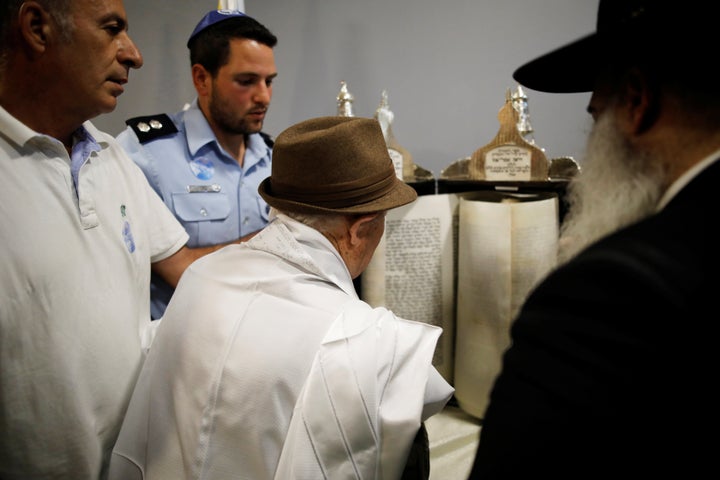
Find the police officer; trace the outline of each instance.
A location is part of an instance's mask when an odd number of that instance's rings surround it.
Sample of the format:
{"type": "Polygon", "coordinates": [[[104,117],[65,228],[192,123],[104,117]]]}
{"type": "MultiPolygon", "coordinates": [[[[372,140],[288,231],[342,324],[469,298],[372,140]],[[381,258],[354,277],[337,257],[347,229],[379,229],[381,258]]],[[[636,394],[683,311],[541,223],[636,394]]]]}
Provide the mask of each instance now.
{"type": "MultiPolygon", "coordinates": [[[[254,19],[241,12],[232,10],[213,10],[206,14],[194,29],[187,43],[190,53],[192,79],[198,97],[184,110],[171,115],[165,114],[136,117],[126,121],[128,127],[116,138],[143,171],[152,186],[187,230],[191,247],[221,244],[252,235],[267,224],[269,207],[257,193],[258,184],[271,173],[272,138],[261,131],[272,96],[272,83],[277,74],[273,49],[277,42],[276,36],[254,19]]],[[[161,317],[173,292],[173,288],[158,277],[153,277],[151,287],[151,313],[153,320],[161,317]]]]}

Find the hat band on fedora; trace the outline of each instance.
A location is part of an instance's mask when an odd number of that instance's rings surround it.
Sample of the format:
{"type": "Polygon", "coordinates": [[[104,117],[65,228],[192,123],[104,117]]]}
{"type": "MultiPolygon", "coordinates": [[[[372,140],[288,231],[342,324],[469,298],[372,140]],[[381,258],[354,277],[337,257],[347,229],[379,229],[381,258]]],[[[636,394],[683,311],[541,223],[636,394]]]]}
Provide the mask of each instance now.
{"type": "Polygon", "coordinates": [[[368,184],[368,178],[342,184],[325,185],[315,189],[304,186],[300,189],[296,186],[280,182],[276,179],[272,179],[272,189],[274,194],[286,200],[307,204],[329,209],[344,208],[373,201],[383,197],[392,191],[397,179],[395,172],[391,170],[385,177],[368,184]]]}

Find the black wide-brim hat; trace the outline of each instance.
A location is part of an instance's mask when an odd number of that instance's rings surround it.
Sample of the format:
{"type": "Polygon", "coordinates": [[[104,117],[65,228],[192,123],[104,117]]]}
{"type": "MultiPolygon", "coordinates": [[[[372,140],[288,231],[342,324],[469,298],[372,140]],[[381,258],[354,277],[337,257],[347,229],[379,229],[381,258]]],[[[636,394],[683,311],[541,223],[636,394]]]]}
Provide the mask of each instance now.
{"type": "Polygon", "coordinates": [[[641,59],[647,56],[669,55],[676,51],[680,55],[690,50],[706,47],[700,38],[711,38],[707,30],[714,33],[717,28],[712,25],[717,21],[717,2],[702,2],[698,0],[671,1],[667,0],[600,0],[598,10],[596,32],[588,35],[539,57],[519,67],[513,74],[513,78],[522,85],[533,90],[554,93],[575,93],[592,91],[599,72],[609,64],[623,57],[641,59]]]}
{"type": "Polygon", "coordinates": [[[271,206],[284,212],[362,214],[388,210],[413,202],[417,197],[415,190],[397,177],[379,122],[374,119],[358,117],[329,116],[306,120],[289,127],[277,136],[273,147],[271,173],[258,187],[259,194],[271,206]]]}

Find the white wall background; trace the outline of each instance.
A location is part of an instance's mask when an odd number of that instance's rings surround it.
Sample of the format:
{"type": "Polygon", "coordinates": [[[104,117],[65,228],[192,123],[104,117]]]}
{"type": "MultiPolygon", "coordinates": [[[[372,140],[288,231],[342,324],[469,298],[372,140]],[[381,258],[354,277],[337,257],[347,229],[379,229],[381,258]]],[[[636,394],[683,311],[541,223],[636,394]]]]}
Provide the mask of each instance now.
{"type": "MultiPolygon", "coordinates": [[[[506,90],[517,88],[511,73],[524,62],[594,30],[598,0],[244,0],[246,12],[264,24],[280,38],[275,51],[279,74],[264,131],[274,135],[293,123],[310,117],[336,114],[336,96],[344,79],[354,97],[354,115],[372,117],[380,101],[382,89],[388,90],[389,104],[395,115],[393,130],[398,141],[413,154],[415,163],[438,175],[443,168],[490,142],[498,131],[497,113],[504,102],[506,90]]],[[[144,55],[145,66],[131,73],[130,82],[115,112],[94,119],[97,126],[113,134],[121,132],[128,117],[178,110],[196,96],[190,80],[187,37],[205,12],[218,6],[215,0],[125,0],[131,35],[144,55]]],[[[526,89],[536,144],[545,149],[547,157],[572,156],[581,163],[586,137],[591,124],[586,108],[590,94],[548,94],[526,89]]],[[[567,75],[573,75],[572,65],[567,65],[567,75]]]]}

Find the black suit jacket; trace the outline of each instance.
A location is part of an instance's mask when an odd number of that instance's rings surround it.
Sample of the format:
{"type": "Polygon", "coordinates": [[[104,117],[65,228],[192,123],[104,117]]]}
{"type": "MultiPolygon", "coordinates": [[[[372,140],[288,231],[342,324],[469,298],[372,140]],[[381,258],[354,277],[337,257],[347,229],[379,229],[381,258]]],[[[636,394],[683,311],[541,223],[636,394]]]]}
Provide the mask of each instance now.
{"type": "Polygon", "coordinates": [[[531,294],[511,329],[511,347],[507,350],[482,423],[479,446],[470,478],[487,479],[505,478],[524,479],[536,474],[546,478],[701,478],[694,474],[720,470],[717,413],[720,409],[718,393],[720,341],[718,334],[720,295],[720,162],[716,162],[688,184],[661,212],[601,240],[552,274],[531,294]]]}

